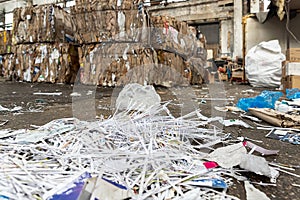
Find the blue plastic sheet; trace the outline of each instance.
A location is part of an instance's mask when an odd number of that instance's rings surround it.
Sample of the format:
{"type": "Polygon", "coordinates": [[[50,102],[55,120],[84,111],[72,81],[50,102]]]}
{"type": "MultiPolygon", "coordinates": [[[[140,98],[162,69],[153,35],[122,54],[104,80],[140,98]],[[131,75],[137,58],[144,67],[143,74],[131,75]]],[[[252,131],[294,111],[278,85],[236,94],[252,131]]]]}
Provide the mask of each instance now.
{"type": "Polygon", "coordinates": [[[290,89],[286,89],[286,97],[289,99],[296,99],[300,98],[300,90],[297,88],[294,88],[290,89]]]}
{"type": "Polygon", "coordinates": [[[259,95],[255,97],[247,98],[242,98],[238,101],[237,106],[239,108],[245,111],[248,111],[249,108],[270,108],[274,109],[275,103],[279,98],[283,96],[283,94],[282,92],[274,91],[267,91],[265,90],[259,95]]]}

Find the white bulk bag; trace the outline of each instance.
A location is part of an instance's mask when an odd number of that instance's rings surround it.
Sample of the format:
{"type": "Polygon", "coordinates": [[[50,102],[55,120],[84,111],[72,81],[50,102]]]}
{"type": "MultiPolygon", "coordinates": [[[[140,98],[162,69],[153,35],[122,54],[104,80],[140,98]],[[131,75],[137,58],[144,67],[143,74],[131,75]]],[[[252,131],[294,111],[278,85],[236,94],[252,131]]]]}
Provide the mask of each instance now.
{"type": "Polygon", "coordinates": [[[279,87],[281,83],[282,69],[282,62],[286,59],[284,54],[281,53],[281,48],[278,40],[273,40],[266,42],[262,42],[256,46],[252,47],[247,54],[245,60],[245,71],[248,79],[251,85],[255,87],[279,87]]]}

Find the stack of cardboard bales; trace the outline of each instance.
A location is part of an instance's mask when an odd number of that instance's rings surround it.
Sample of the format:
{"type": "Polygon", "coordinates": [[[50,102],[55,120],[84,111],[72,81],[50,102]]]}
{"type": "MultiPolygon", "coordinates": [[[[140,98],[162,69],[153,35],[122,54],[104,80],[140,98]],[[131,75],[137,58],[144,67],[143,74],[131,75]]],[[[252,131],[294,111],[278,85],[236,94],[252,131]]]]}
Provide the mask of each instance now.
{"type": "Polygon", "coordinates": [[[287,49],[286,57],[286,61],[287,62],[283,63],[282,80],[283,88],[284,90],[288,88],[300,88],[300,48],[289,48],[291,49],[287,49]]]}
{"type": "Polygon", "coordinates": [[[95,84],[105,86],[117,86],[126,84],[130,82],[135,82],[143,84],[153,84],[166,86],[179,85],[186,85],[190,83],[202,83],[202,70],[204,66],[206,58],[206,53],[201,42],[197,40],[195,30],[190,29],[185,22],[181,22],[169,17],[150,17],[139,4],[139,6],[133,1],[111,1],[107,4],[100,1],[77,1],[77,4],[71,9],[78,27],[78,36],[76,37],[83,47],[79,50],[80,64],[80,79],[83,84],[95,84]]]}
{"type": "Polygon", "coordinates": [[[41,6],[18,8],[14,9],[14,14],[12,38],[13,44],[14,42],[13,50],[15,54],[13,63],[11,64],[4,65],[4,76],[8,78],[12,77],[18,80],[31,82],[40,81],[38,82],[65,83],[74,82],[79,68],[78,55],[78,51],[76,47],[66,42],[74,41],[74,32],[76,32],[76,27],[71,15],[66,12],[61,8],[54,5],[41,5],[41,6]]]}
{"type": "Polygon", "coordinates": [[[75,6],[71,7],[71,14],[54,5],[45,5],[15,9],[12,37],[15,55],[9,59],[5,59],[3,74],[8,77],[14,77],[19,80],[33,82],[56,82],[65,83],[74,82],[77,76],[83,84],[95,84],[105,86],[115,86],[122,85],[132,82],[161,85],[165,86],[195,84],[202,83],[203,68],[206,62],[206,52],[203,44],[196,37],[196,30],[190,27],[184,22],[178,21],[173,18],[162,16],[153,17],[148,14],[143,5],[131,0],[77,0],[75,6]],[[79,49],[69,43],[80,45],[79,49]]]}

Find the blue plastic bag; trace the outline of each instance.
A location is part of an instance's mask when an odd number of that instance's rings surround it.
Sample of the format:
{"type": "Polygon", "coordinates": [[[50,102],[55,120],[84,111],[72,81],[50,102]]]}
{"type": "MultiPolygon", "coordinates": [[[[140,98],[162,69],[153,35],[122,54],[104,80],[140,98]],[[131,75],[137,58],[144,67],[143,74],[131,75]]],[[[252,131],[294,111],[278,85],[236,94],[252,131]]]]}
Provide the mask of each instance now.
{"type": "Polygon", "coordinates": [[[300,90],[297,88],[294,88],[290,89],[286,89],[286,97],[289,99],[296,99],[300,98],[300,90]]]}
{"type": "Polygon", "coordinates": [[[243,98],[239,99],[238,104],[237,102],[237,107],[245,111],[248,111],[249,108],[270,108],[274,109],[275,103],[279,98],[283,96],[283,94],[282,92],[274,91],[267,91],[265,90],[259,95],[255,97],[247,98],[243,98]]]}

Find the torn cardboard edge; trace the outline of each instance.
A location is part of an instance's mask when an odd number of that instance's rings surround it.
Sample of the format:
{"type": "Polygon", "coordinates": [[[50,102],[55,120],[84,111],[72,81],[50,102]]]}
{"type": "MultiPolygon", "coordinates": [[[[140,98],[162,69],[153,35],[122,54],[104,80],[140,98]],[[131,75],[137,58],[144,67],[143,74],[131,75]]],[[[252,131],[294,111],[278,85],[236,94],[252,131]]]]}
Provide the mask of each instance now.
{"type": "Polygon", "coordinates": [[[272,109],[266,108],[249,108],[250,113],[255,116],[273,125],[280,127],[300,127],[300,116],[298,115],[290,114],[286,114],[272,109]]]}

